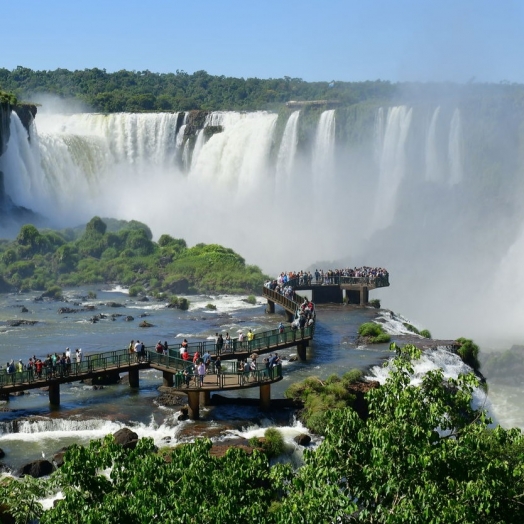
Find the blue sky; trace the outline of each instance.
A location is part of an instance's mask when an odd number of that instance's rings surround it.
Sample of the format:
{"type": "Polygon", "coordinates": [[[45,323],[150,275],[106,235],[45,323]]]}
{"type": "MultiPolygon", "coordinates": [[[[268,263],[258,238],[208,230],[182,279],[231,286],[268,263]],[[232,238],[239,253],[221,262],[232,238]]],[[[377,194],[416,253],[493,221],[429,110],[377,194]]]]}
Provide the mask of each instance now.
{"type": "Polygon", "coordinates": [[[111,72],[123,69],[165,72],[206,70],[209,74],[241,77],[276,78],[285,76],[302,78],[306,81],[329,80],[452,81],[524,82],[524,2],[517,0],[300,0],[184,0],[102,0],[77,1],[73,0],[2,0],[1,5],[0,66],[11,70],[19,65],[39,70],[101,68],[111,72]]]}

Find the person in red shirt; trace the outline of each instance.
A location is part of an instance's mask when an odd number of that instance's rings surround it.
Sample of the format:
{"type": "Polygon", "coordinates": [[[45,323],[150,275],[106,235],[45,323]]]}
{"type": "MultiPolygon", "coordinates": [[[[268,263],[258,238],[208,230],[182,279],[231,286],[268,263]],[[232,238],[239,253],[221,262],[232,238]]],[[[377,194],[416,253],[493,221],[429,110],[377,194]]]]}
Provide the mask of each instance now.
{"type": "Polygon", "coordinates": [[[189,361],[190,357],[189,359],[189,354],[187,350],[188,349],[184,349],[184,352],[182,354],[182,358],[187,361],[189,361]]]}

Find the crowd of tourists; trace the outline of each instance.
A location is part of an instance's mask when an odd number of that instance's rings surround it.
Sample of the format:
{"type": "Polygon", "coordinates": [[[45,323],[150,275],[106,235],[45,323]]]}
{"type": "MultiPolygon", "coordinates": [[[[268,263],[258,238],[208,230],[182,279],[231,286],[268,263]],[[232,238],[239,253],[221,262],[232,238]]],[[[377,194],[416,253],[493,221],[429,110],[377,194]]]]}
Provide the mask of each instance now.
{"type": "Polygon", "coordinates": [[[340,284],[340,277],[344,277],[358,279],[368,284],[374,283],[384,285],[389,285],[389,273],[385,268],[364,266],[358,268],[330,269],[326,271],[317,269],[312,273],[311,271],[287,272],[282,272],[276,279],[265,282],[265,286],[282,294],[288,298],[291,298],[293,294],[293,287],[300,286],[340,284]]]}
{"type": "Polygon", "coordinates": [[[44,358],[40,358],[33,354],[25,364],[21,358],[16,363],[13,359],[7,362],[4,370],[0,365],[0,372],[11,374],[20,373],[26,371],[30,372],[37,378],[44,378],[46,379],[67,376],[71,373],[72,365],[75,364],[80,365],[82,361],[82,349],[78,347],[73,355],[69,347],[62,354],[54,353],[49,354],[44,358]]]}

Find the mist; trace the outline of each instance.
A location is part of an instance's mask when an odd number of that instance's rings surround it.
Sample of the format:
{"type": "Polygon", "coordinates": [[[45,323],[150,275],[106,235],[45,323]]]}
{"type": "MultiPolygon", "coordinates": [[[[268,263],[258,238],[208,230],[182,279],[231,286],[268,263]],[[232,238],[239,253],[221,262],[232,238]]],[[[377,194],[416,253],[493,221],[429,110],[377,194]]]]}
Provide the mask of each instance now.
{"type": "Polygon", "coordinates": [[[365,265],[386,267],[390,272],[391,287],[372,292],[372,297],[438,338],[468,337],[493,348],[523,342],[524,331],[519,320],[524,294],[524,281],[518,266],[524,252],[524,233],[520,201],[522,194],[521,118],[507,94],[485,86],[461,87],[440,96],[413,96],[412,89],[393,104],[370,108],[359,117],[342,110],[320,111],[315,124],[307,123],[303,111],[278,116],[271,113],[212,113],[207,122],[223,130],[207,138],[201,132],[191,140],[183,140],[184,126],[177,125],[177,114],[131,114],[99,115],[77,112],[45,102],[37,117],[28,146],[17,118],[12,118],[12,137],[5,155],[0,158],[7,193],[17,205],[28,207],[46,217],[56,227],[70,227],[87,221],[95,215],[144,221],[158,238],[164,232],[189,243],[217,243],[230,247],[269,274],[319,267],[326,269],[365,265]]]}

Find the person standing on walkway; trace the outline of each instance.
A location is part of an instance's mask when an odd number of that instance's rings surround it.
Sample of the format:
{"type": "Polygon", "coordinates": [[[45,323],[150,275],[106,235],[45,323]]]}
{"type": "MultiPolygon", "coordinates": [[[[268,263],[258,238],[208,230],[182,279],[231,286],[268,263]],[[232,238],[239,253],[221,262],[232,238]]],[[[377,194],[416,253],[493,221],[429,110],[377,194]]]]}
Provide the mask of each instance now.
{"type": "Polygon", "coordinates": [[[200,387],[202,387],[204,383],[204,380],[206,372],[206,367],[203,361],[201,361],[199,365],[197,367],[197,371],[199,379],[199,383],[200,387]]]}
{"type": "Polygon", "coordinates": [[[255,336],[252,330],[250,328],[247,335],[248,345],[248,349],[251,349],[253,345],[254,336],[255,336]]]}

